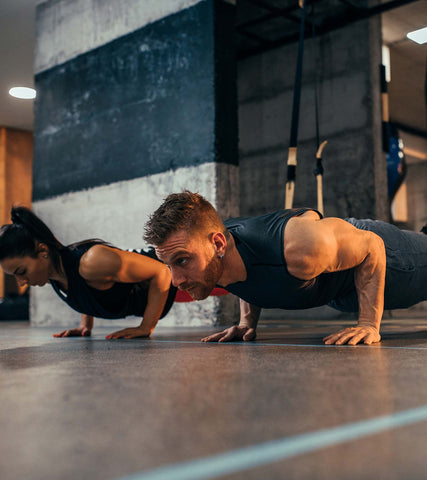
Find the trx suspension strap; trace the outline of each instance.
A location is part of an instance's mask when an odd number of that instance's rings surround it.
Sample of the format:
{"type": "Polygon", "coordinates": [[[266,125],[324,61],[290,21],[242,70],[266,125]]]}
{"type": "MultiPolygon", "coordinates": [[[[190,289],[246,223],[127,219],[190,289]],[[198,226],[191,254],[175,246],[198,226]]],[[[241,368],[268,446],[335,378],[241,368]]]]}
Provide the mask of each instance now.
{"type": "Polygon", "coordinates": [[[299,0],[299,5],[301,8],[301,14],[299,40],[297,63],[295,78],[292,115],[291,125],[290,142],[288,153],[287,168],[286,194],[285,199],[285,208],[290,209],[293,205],[293,201],[295,185],[297,158],[297,152],[298,130],[299,114],[301,90],[301,84],[304,42],[306,4],[306,0],[299,0]]]}
{"type": "Polygon", "coordinates": [[[316,169],[314,170],[314,174],[316,178],[317,182],[317,210],[324,216],[323,195],[323,173],[324,171],[322,163],[322,154],[323,150],[327,143],[327,141],[323,141],[321,145],[318,148],[316,155],[316,169]]]}
{"type": "MultiPolygon", "coordinates": [[[[314,90],[315,96],[315,114],[316,136],[316,144],[317,148],[316,157],[316,167],[314,171],[314,174],[316,178],[317,186],[317,209],[322,215],[324,214],[323,197],[323,175],[324,171],[322,163],[322,154],[323,150],[327,143],[327,141],[323,141],[319,146],[320,141],[319,126],[318,99],[318,69],[316,65],[315,72],[315,86],[314,90]]],[[[316,49],[315,21],[314,10],[314,2],[312,8],[312,36],[314,47],[316,49]]],[[[315,54],[315,59],[317,56],[315,54]]]]}

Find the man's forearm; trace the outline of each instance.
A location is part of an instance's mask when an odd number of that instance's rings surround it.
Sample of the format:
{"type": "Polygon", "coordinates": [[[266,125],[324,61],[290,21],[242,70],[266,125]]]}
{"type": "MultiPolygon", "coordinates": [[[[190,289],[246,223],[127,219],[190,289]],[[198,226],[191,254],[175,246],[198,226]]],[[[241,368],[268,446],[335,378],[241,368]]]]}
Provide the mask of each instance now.
{"type": "Polygon", "coordinates": [[[250,328],[256,329],[259,318],[261,312],[261,308],[251,304],[241,299],[240,300],[240,319],[239,326],[244,326],[250,328]]]}
{"type": "Polygon", "coordinates": [[[381,238],[374,234],[371,235],[369,253],[361,264],[355,270],[355,283],[357,291],[359,304],[359,317],[358,326],[372,326],[379,330],[384,308],[384,294],[386,266],[386,257],[384,244],[381,238]]]}

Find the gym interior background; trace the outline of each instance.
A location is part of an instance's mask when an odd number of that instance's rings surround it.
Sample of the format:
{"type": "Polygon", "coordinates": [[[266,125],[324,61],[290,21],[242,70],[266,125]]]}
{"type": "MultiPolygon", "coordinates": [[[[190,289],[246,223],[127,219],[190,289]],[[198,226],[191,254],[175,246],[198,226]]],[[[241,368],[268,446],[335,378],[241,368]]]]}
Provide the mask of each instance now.
{"type": "MultiPolygon", "coordinates": [[[[139,321],[97,321],[91,338],[54,339],[51,334],[79,323],[79,315],[63,305],[47,287],[31,290],[30,322],[0,321],[0,479],[5,480],[231,479],[390,480],[424,479],[427,467],[425,449],[427,409],[426,342],[426,304],[404,312],[385,313],[380,346],[323,346],[322,337],[355,321],[326,309],[300,312],[265,312],[256,343],[202,344],[199,338],[237,317],[236,302],[229,296],[174,307],[149,340],[107,341],[103,338],[121,323],[129,327],[139,321]]],[[[4,0],[0,1],[0,221],[7,223],[12,202],[32,206],[64,243],[97,236],[124,248],[142,248],[143,223],[167,193],[185,188],[199,191],[215,204],[223,216],[254,215],[283,207],[301,13],[297,0],[48,0],[4,0]],[[36,101],[13,99],[7,92],[13,86],[35,86],[36,101]]],[[[391,76],[387,85],[389,120],[401,138],[408,171],[392,206],[393,222],[418,231],[427,220],[426,46],[408,40],[405,34],[426,24],[427,0],[318,0],[307,3],[299,129],[295,204],[316,207],[315,155],[317,146],[315,96],[317,90],[319,139],[328,141],[323,153],[325,214],[389,219],[386,153],[383,144],[384,95],[379,66],[389,51],[391,76]]],[[[10,278],[0,277],[2,307],[15,300],[25,298],[10,278]]],[[[11,309],[3,308],[2,320],[12,320],[11,309]]]]}
{"type": "MultiPolygon", "coordinates": [[[[167,193],[185,188],[199,191],[214,203],[224,217],[259,214],[284,207],[287,151],[289,146],[301,12],[296,0],[244,0],[235,2],[184,0],[154,2],[118,1],[41,1],[16,0],[1,2],[2,59],[0,108],[2,180],[1,219],[7,223],[11,203],[31,204],[65,244],[87,237],[100,237],[124,248],[143,248],[142,229],[148,215],[167,193]],[[36,86],[36,100],[17,100],[6,93],[15,85],[36,86]]],[[[426,11],[426,1],[370,1],[324,0],[307,3],[299,121],[297,178],[294,205],[316,207],[315,158],[318,139],[328,141],[323,153],[324,176],[323,181],[325,213],[330,216],[389,219],[386,154],[383,150],[382,125],[384,110],[379,65],[387,63],[389,119],[402,143],[408,171],[393,203],[393,222],[418,231],[427,220],[426,48],[409,40],[405,34],[417,28],[426,11]]],[[[226,322],[237,315],[237,303],[228,297],[212,299],[185,308],[186,316],[178,306],[165,320],[165,324],[203,325],[226,322]]],[[[31,321],[34,325],[73,324],[80,320],[47,289],[31,291],[31,321]]],[[[17,295],[13,280],[1,278],[0,295],[17,295]]],[[[329,308],[298,314],[303,316],[335,315],[329,308]]]]}

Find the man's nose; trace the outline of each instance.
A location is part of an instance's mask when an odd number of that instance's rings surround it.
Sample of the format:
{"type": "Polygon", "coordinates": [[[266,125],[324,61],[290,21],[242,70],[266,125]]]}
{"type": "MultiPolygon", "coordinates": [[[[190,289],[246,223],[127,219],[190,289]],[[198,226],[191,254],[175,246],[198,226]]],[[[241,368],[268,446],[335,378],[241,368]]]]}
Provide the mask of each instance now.
{"type": "Polygon", "coordinates": [[[185,283],[186,279],[185,275],[184,275],[175,269],[171,268],[172,284],[176,287],[178,288],[181,284],[185,283]]]}

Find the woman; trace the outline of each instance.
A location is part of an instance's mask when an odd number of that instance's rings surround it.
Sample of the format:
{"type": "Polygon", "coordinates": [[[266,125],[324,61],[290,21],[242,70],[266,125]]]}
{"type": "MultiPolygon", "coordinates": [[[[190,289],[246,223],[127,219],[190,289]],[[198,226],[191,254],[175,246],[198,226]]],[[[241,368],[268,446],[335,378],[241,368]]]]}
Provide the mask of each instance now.
{"type": "Polygon", "coordinates": [[[143,317],[141,324],[137,327],[124,329],[108,335],[107,339],[150,337],[159,319],[167,314],[177,296],[182,296],[178,301],[192,300],[183,297],[171,283],[171,276],[167,266],[157,260],[154,251],[144,252],[135,252],[124,251],[95,239],[80,242],[67,246],[62,245],[44,223],[26,207],[14,207],[11,212],[12,224],[3,225],[0,229],[0,264],[5,273],[14,275],[20,287],[37,285],[42,286],[49,282],[58,296],[75,310],[82,314],[81,322],[78,328],[63,331],[53,337],[90,336],[94,317],[113,319],[123,318],[128,315],[138,315],[143,317]]]}

